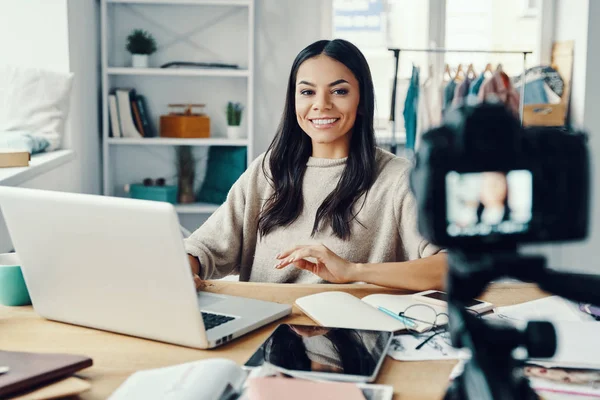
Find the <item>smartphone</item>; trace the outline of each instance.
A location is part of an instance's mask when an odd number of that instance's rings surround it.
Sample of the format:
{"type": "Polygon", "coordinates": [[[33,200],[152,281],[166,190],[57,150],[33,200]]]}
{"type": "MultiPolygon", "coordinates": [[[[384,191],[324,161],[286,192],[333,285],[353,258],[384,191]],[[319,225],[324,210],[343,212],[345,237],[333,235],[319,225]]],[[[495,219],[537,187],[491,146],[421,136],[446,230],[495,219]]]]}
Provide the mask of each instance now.
{"type": "MultiPolygon", "coordinates": [[[[420,292],[413,295],[421,302],[438,306],[447,307],[447,295],[445,292],[434,290],[428,290],[426,291],[420,292]]],[[[468,309],[478,313],[484,313],[489,311],[493,309],[493,304],[477,299],[473,299],[465,304],[468,309]]]]}

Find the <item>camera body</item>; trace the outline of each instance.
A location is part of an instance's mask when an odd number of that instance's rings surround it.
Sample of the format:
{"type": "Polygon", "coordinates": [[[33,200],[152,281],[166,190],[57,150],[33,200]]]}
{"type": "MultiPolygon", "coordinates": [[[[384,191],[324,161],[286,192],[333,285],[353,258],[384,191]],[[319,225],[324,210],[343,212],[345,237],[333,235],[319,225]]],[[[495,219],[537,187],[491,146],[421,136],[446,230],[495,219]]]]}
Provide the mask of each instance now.
{"type": "Polygon", "coordinates": [[[487,248],[498,248],[523,243],[581,240],[587,236],[589,215],[589,160],[586,134],[574,133],[558,128],[537,127],[523,128],[511,112],[500,103],[482,103],[474,106],[465,105],[449,110],[442,126],[432,129],[423,135],[410,178],[411,187],[417,202],[419,215],[418,228],[423,237],[441,247],[478,251],[487,248]]]}

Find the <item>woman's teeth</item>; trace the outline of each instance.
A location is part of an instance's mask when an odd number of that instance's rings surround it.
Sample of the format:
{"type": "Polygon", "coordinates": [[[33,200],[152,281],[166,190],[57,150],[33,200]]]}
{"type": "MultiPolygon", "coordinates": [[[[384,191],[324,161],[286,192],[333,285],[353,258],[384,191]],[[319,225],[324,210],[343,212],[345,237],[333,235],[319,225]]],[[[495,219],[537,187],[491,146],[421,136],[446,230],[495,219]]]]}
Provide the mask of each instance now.
{"type": "Polygon", "coordinates": [[[322,125],[331,124],[337,121],[337,119],[333,118],[335,119],[316,119],[312,120],[313,123],[317,125],[322,125]]]}

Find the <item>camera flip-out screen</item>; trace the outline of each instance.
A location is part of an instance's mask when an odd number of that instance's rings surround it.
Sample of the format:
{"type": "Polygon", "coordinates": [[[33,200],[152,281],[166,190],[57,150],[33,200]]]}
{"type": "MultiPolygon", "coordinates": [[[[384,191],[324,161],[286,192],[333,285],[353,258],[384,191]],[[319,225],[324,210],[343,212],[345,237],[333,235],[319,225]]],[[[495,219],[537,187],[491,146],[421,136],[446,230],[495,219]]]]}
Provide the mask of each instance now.
{"type": "Polygon", "coordinates": [[[532,173],[527,170],[514,170],[506,172],[493,171],[460,173],[452,170],[446,174],[446,206],[447,234],[451,237],[464,237],[494,235],[509,235],[525,233],[529,229],[532,213],[532,173]]]}

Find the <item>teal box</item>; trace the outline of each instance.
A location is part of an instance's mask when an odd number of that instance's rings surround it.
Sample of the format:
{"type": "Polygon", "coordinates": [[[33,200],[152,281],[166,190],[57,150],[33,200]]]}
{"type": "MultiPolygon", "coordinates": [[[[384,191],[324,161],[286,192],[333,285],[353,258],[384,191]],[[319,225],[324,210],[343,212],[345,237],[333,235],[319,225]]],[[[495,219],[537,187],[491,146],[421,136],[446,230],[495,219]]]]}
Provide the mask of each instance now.
{"type": "Polygon", "coordinates": [[[176,204],[177,200],[178,186],[171,186],[167,185],[163,186],[145,186],[142,184],[130,184],[130,194],[131,198],[147,200],[168,202],[172,204],[176,204]]]}

